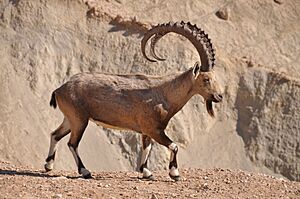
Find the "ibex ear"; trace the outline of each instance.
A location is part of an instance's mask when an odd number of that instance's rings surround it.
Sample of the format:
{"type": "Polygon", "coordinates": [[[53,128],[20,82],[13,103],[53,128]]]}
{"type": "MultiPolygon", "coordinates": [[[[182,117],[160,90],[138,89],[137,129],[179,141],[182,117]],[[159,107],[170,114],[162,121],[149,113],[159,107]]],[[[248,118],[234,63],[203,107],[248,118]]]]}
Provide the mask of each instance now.
{"type": "Polygon", "coordinates": [[[199,62],[196,62],[193,69],[193,73],[195,80],[197,78],[200,72],[200,69],[201,67],[199,62]]]}

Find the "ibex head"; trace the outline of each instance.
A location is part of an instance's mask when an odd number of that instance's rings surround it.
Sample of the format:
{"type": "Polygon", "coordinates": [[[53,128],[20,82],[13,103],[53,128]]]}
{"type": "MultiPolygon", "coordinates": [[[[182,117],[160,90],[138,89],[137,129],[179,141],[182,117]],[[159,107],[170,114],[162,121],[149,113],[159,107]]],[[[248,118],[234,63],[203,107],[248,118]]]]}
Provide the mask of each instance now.
{"type": "Polygon", "coordinates": [[[217,103],[222,101],[222,96],[219,85],[216,80],[213,68],[215,64],[215,51],[210,40],[205,32],[199,28],[195,25],[193,25],[189,22],[186,23],[182,21],[181,22],[162,24],[155,26],[147,32],[141,42],[142,52],[145,58],[150,61],[155,62],[157,60],[162,61],[166,60],[156,55],[155,50],[155,45],[159,39],[168,33],[173,32],[181,35],[185,37],[193,44],[197,51],[200,57],[201,64],[197,61],[193,68],[194,82],[193,80],[194,85],[193,88],[196,93],[200,94],[204,98],[206,102],[206,107],[208,112],[212,117],[214,114],[212,103],[213,102],[217,103]],[[152,36],[150,47],[150,53],[156,60],[149,59],[145,52],[145,47],[147,42],[152,36]]]}

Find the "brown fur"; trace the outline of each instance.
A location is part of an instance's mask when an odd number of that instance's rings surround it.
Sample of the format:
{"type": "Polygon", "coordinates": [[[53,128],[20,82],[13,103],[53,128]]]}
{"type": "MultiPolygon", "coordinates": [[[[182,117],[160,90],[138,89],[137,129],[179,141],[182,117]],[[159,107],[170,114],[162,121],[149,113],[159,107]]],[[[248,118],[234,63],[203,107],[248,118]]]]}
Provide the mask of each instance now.
{"type": "Polygon", "coordinates": [[[213,72],[201,72],[195,74],[194,68],[183,73],[179,74],[162,77],[155,77],[140,75],[112,75],[96,73],[83,73],[73,76],[70,80],[54,91],[57,102],[60,109],[72,124],[82,121],[92,120],[113,127],[124,129],[128,129],[149,135],[155,133],[155,129],[165,129],[169,121],[187,102],[193,95],[198,94],[202,95],[205,100],[212,101],[212,96],[220,94],[218,86],[215,81],[213,72]],[[209,82],[204,83],[202,79],[208,79],[209,82]]]}

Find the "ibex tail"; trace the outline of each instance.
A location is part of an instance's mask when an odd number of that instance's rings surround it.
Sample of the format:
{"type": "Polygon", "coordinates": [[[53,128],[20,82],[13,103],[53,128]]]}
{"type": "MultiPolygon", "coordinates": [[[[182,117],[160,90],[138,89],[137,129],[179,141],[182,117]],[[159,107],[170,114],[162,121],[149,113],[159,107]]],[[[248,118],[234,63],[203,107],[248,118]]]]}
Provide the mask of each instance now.
{"type": "Polygon", "coordinates": [[[50,102],[50,107],[51,105],[54,109],[58,106],[57,105],[55,97],[55,90],[52,94],[50,102]]]}

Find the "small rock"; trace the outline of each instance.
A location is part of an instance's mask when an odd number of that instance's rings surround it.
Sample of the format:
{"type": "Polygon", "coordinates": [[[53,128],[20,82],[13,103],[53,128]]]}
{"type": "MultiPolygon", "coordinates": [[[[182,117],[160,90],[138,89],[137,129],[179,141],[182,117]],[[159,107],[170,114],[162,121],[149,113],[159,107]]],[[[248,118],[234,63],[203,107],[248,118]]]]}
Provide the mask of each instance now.
{"type": "Polygon", "coordinates": [[[217,17],[224,20],[228,20],[229,18],[229,9],[226,7],[224,7],[222,8],[215,13],[217,17]]]}
{"type": "Polygon", "coordinates": [[[283,0],[274,0],[274,2],[280,5],[283,4],[283,0]]]}
{"type": "Polygon", "coordinates": [[[152,194],[151,199],[158,199],[158,197],[154,194],[152,194]]]}
{"type": "Polygon", "coordinates": [[[52,197],[57,199],[58,198],[62,198],[62,194],[56,194],[52,197]]]}
{"type": "Polygon", "coordinates": [[[248,68],[253,67],[254,67],[254,63],[250,60],[245,62],[247,63],[247,67],[250,67],[248,68]]]}
{"type": "Polygon", "coordinates": [[[208,189],[208,184],[206,183],[205,182],[202,186],[203,189],[208,189]]]}

